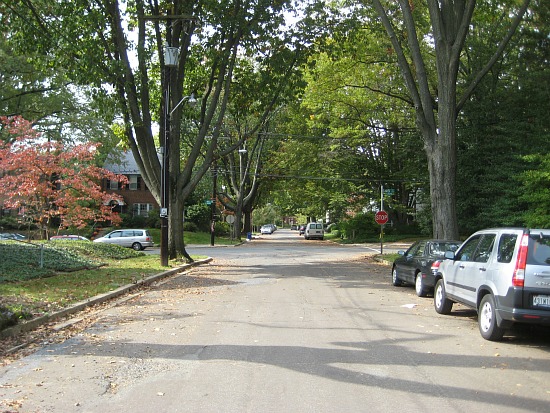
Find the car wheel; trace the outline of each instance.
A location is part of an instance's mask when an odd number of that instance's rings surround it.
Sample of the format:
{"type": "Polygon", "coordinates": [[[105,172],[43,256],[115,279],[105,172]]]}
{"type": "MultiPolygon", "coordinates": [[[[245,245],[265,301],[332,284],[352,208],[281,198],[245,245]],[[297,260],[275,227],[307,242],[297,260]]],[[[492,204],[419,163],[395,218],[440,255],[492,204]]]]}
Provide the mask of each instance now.
{"type": "Polygon", "coordinates": [[[494,300],[493,296],[490,294],[486,294],[482,299],[478,311],[478,323],[481,336],[485,339],[491,341],[499,341],[504,337],[505,330],[497,325],[494,300]]]}
{"type": "Polygon", "coordinates": [[[424,285],[423,280],[422,274],[421,272],[417,272],[415,280],[415,288],[417,296],[421,297],[425,297],[426,296],[428,291],[424,285]]]}
{"type": "Polygon", "coordinates": [[[453,302],[446,297],[445,288],[443,279],[439,279],[436,284],[434,292],[434,306],[437,313],[442,314],[448,314],[452,311],[453,302]]]}
{"type": "Polygon", "coordinates": [[[400,279],[398,275],[398,272],[396,267],[394,267],[392,271],[392,284],[395,286],[400,286],[402,285],[402,281],[400,279]]]}
{"type": "Polygon", "coordinates": [[[134,242],[132,245],[132,248],[136,251],[141,251],[143,249],[142,245],[138,242],[134,242]]]}

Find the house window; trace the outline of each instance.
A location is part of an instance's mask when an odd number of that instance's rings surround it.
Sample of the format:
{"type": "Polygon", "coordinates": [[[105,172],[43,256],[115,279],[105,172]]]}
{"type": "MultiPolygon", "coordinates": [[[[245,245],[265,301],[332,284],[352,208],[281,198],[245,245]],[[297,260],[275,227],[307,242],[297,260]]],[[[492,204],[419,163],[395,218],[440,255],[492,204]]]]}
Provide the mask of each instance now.
{"type": "Polygon", "coordinates": [[[139,188],[138,179],[138,175],[129,175],[129,189],[132,190],[138,190],[139,188]]]}
{"type": "Polygon", "coordinates": [[[116,180],[109,180],[109,189],[114,190],[118,190],[119,188],[119,182],[116,180]]]}
{"type": "Polygon", "coordinates": [[[132,209],[133,216],[143,216],[148,217],[151,210],[153,210],[153,204],[143,203],[137,203],[133,204],[132,209]]]}

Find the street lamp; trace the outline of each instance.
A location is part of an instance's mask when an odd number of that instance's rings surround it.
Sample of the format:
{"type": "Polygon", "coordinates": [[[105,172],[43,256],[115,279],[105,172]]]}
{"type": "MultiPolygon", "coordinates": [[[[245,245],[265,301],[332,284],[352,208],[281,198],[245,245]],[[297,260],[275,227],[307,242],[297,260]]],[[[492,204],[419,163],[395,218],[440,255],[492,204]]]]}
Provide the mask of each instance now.
{"type": "Polygon", "coordinates": [[[186,96],[181,99],[175,107],[171,110],[170,115],[172,115],[175,110],[185,101],[187,100],[187,103],[192,107],[196,105],[197,101],[197,100],[194,95],[194,93],[193,92],[190,96],[186,96]]]}
{"type": "Polygon", "coordinates": [[[161,225],[161,240],[160,257],[162,266],[168,266],[169,257],[168,250],[169,228],[168,217],[169,219],[170,187],[170,175],[169,170],[171,115],[186,99],[190,105],[195,105],[197,101],[193,94],[183,97],[174,108],[170,110],[170,96],[171,68],[177,66],[179,55],[179,48],[175,47],[171,47],[167,45],[164,53],[166,76],[165,99],[165,127],[162,150],[161,179],[161,207],[160,211],[161,225]]]}
{"type": "Polygon", "coordinates": [[[170,142],[170,115],[174,112],[170,110],[170,96],[171,68],[177,66],[179,55],[179,48],[166,45],[164,54],[165,68],[166,73],[165,82],[165,127],[162,151],[161,190],[161,207],[160,211],[161,225],[161,240],[160,257],[162,266],[168,266],[169,257],[168,254],[168,220],[169,214],[168,210],[169,204],[169,164],[170,142]]]}
{"type": "MultiPolygon", "coordinates": [[[[169,182],[169,152],[170,116],[172,113],[181,103],[181,102],[170,112],[170,96],[171,68],[177,66],[179,59],[179,48],[166,44],[164,51],[165,91],[165,128],[161,153],[162,154],[161,171],[161,209],[160,213],[161,223],[161,265],[168,266],[168,228],[169,182]]],[[[192,22],[190,34],[194,28],[194,22],[199,19],[191,15],[182,14],[178,15],[156,15],[140,16],[140,20],[167,21],[167,35],[172,24],[172,21],[180,22],[187,21],[192,22]]]]}
{"type": "Polygon", "coordinates": [[[216,211],[217,187],[217,176],[216,161],[214,160],[212,164],[212,174],[213,186],[211,204],[211,225],[210,232],[211,230],[210,239],[210,245],[214,247],[215,241],[215,233],[216,211]]]}

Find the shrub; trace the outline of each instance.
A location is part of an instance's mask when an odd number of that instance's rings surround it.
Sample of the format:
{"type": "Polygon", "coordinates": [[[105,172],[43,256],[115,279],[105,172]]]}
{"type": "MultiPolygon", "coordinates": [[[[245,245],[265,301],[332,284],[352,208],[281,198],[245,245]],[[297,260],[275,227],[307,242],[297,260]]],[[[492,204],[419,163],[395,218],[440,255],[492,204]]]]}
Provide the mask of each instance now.
{"type": "Polygon", "coordinates": [[[185,222],[193,222],[197,227],[201,231],[210,231],[211,211],[211,207],[205,204],[194,204],[186,207],[185,212],[185,222]]]}
{"type": "Polygon", "coordinates": [[[197,225],[193,222],[186,222],[188,221],[184,222],[183,227],[184,232],[199,232],[199,229],[197,225]]]}
{"type": "Polygon", "coordinates": [[[354,217],[347,220],[340,225],[342,234],[347,238],[359,241],[365,240],[371,238],[380,232],[380,226],[375,222],[374,213],[371,212],[367,213],[359,214],[354,217]]]}
{"type": "Polygon", "coordinates": [[[215,225],[215,235],[218,236],[226,236],[230,234],[230,230],[231,228],[229,224],[225,222],[216,222],[215,225]]]}
{"type": "Polygon", "coordinates": [[[146,227],[146,222],[147,218],[148,217],[136,215],[138,216],[133,216],[129,214],[121,214],[122,220],[122,227],[131,228],[142,228],[146,227]]]}
{"type": "Polygon", "coordinates": [[[161,228],[161,225],[160,210],[156,209],[149,211],[148,217],[146,218],[145,223],[145,228],[161,228]]]}
{"type": "Polygon", "coordinates": [[[20,225],[17,221],[16,217],[12,216],[7,216],[0,218],[0,229],[4,230],[13,229],[19,229],[20,225]]]}

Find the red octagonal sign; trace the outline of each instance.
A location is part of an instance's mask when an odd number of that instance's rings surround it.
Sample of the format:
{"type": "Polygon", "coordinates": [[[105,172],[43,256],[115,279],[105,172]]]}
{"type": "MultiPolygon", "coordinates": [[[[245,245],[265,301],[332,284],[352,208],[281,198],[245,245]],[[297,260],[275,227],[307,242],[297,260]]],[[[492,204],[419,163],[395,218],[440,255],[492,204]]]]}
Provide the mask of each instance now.
{"type": "Polygon", "coordinates": [[[376,223],[382,225],[387,223],[388,221],[388,213],[385,211],[378,211],[375,215],[375,219],[376,223]]]}

